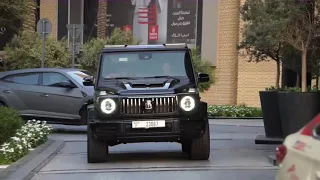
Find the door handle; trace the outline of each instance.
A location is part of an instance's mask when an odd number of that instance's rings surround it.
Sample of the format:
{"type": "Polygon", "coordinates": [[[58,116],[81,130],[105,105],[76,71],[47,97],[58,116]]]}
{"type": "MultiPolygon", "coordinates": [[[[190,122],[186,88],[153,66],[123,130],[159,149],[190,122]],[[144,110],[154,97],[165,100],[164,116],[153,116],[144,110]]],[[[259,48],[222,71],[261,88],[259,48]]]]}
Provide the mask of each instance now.
{"type": "Polygon", "coordinates": [[[3,90],[4,93],[11,93],[11,91],[9,90],[3,90]]]}
{"type": "Polygon", "coordinates": [[[41,94],[42,97],[48,97],[50,95],[46,94],[41,94]]]}

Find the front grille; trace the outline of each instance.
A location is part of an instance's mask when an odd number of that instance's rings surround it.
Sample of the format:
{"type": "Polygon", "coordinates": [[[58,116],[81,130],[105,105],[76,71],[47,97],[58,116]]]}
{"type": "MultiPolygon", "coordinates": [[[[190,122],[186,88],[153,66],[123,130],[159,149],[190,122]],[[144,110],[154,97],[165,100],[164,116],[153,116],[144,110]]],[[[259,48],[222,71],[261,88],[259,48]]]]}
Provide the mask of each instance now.
{"type": "Polygon", "coordinates": [[[176,96],[171,96],[173,97],[160,97],[140,98],[133,97],[131,98],[124,98],[122,99],[121,108],[121,113],[124,114],[143,114],[164,113],[172,113],[176,111],[177,109],[177,100],[176,96]],[[150,104],[151,102],[151,106],[150,108],[150,104]]]}

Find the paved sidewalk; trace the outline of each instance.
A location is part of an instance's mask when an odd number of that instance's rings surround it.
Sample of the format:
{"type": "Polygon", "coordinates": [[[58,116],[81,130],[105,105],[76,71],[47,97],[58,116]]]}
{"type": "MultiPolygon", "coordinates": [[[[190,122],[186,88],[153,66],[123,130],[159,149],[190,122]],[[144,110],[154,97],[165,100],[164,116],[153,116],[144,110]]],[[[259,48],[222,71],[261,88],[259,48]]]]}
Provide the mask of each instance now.
{"type": "Polygon", "coordinates": [[[214,125],[218,125],[235,126],[239,126],[256,127],[262,127],[264,126],[263,121],[263,119],[210,119],[209,122],[210,124],[214,125]]]}

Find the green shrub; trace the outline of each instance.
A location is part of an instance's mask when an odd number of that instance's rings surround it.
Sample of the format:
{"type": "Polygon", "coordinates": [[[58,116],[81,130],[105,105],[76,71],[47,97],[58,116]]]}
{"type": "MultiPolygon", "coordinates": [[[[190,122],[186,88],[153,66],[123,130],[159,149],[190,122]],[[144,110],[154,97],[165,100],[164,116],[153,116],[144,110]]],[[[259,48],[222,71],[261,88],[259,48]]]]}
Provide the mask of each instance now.
{"type": "Polygon", "coordinates": [[[17,111],[11,108],[5,107],[0,107],[0,145],[4,143],[5,142],[16,133],[17,129],[21,128],[23,126],[24,122],[17,111]]]}
{"type": "Polygon", "coordinates": [[[82,68],[87,70],[93,73],[95,73],[98,65],[98,61],[100,54],[101,49],[103,49],[104,45],[116,45],[127,44],[129,45],[134,44],[138,44],[139,42],[133,38],[132,33],[129,31],[125,32],[123,31],[119,28],[115,28],[110,37],[104,38],[94,38],[89,41],[83,45],[83,53],[80,58],[79,60],[81,67],[82,68]]]}
{"type": "Polygon", "coordinates": [[[209,62],[208,62],[201,58],[201,54],[198,48],[194,49],[192,49],[192,56],[195,67],[195,70],[197,73],[200,72],[204,73],[209,74],[210,78],[210,81],[205,83],[200,83],[199,86],[199,90],[200,92],[204,92],[208,90],[215,81],[213,73],[213,70],[209,62]]]}
{"type": "Polygon", "coordinates": [[[238,106],[222,105],[209,105],[208,108],[208,114],[209,116],[218,117],[262,117],[262,113],[261,108],[253,107],[247,107],[247,106],[243,104],[238,106]]]}
{"type": "MultiPolygon", "coordinates": [[[[19,69],[32,68],[37,68],[41,67],[42,47],[42,43],[40,34],[36,32],[23,31],[16,35],[15,35],[9,43],[7,43],[4,49],[7,55],[5,63],[5,70],[19,69]]],[[[58,41],[54,38],[48,37],[45,43],[45,58],[44,63],[45,67],[71,67],[71,57],[69,49],[67,40],[65,39],[58,41]]]]}

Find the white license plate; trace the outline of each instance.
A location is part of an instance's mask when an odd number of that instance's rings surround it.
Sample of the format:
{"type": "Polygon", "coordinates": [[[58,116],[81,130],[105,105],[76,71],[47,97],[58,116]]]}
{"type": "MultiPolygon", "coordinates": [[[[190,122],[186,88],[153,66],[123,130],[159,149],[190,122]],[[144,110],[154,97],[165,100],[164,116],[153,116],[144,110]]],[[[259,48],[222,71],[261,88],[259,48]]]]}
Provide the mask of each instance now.
{"type": "Polygon", "coordinates": [[[154,128],[165,127],[165,120],[159,120],[157,121],[133,121],[132,124],[132,128],[154,128]]]}

